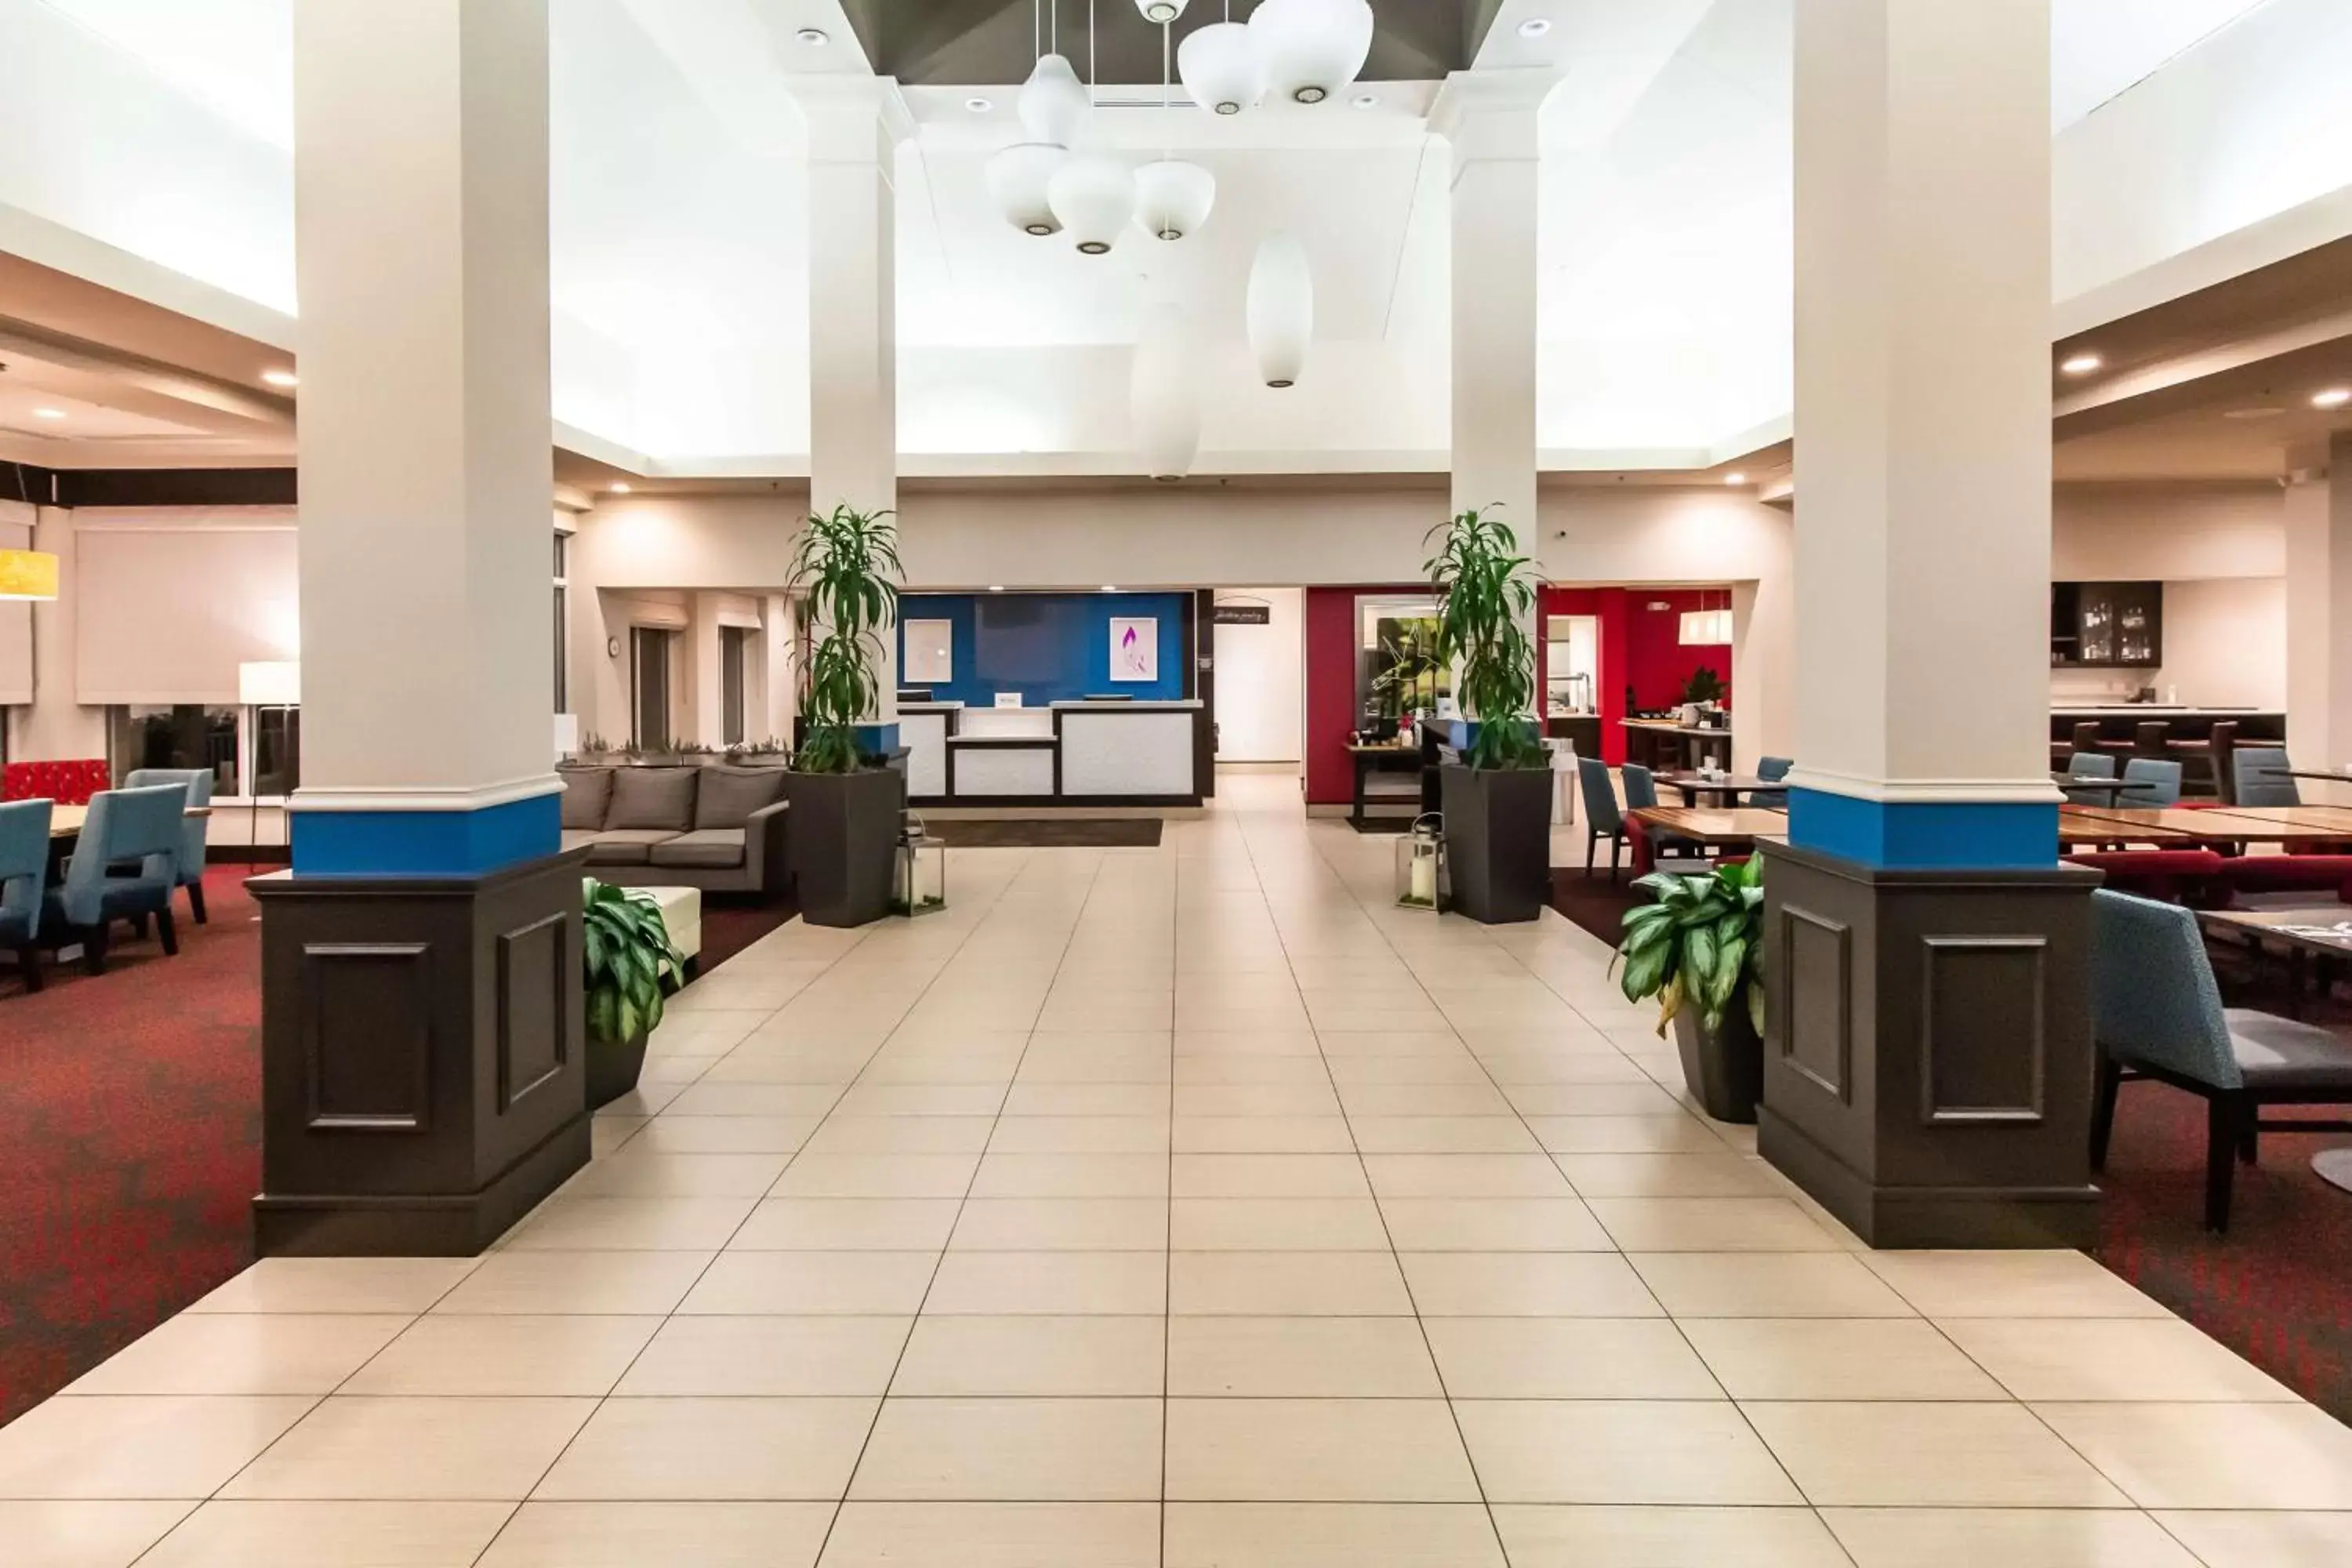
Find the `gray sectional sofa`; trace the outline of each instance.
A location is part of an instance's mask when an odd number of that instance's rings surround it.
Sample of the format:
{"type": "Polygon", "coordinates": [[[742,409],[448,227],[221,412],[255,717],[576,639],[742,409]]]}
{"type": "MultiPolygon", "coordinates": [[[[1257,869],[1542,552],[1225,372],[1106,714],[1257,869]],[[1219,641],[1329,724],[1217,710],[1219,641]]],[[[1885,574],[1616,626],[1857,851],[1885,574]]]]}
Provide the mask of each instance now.
{"type": "Polygon", "coordinates": [[[787,887],[785,773],[782,769],[709,766],[564,766],[558,771],[566,786],[561,808],[563,847],[589,847],[586,870],[601,879],[624,886],[689,886],[711,892],[781,893],[787,887]]]}

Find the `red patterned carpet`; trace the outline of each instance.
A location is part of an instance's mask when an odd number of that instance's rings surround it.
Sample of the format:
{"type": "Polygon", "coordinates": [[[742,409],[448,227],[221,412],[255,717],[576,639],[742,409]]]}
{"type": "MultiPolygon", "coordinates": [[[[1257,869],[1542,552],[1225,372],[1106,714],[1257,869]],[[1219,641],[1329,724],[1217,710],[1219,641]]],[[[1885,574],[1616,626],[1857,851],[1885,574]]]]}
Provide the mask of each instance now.
{"type": "MultiPolygon", "coordinates": [[[[5,1423],[242,1269],[252,1260],[250,1203],[259,1183],[259,929],[243,883],[252,867],[215,867],[205,878],[211,923],[181,921],[182,953],[167,960],[155,943],[119,939],[105,976],[86,977],[78,964],[48,966],[43,993],[24,994],[12,963],[0,968],[0,1423],[5,1423]]],[[[703,966],[707,972],[785,921],[793,909],[713,901],[705,907],[703,966]]]]}
{"type": "Polygon", "coordinates": [[[182,953],[167,960],[153,941],[118,940],[106,975],[87,977],[78,964],[48,966],[43,993],[26,995],[10,964],[0,983],[0,1422],[14,1416],[238,1271],[251,1260],[249,1205],[258,1182],[258,925],[242,884],[248,867],[215,867],[205,879],[211,924],[180,921],[182,953]]]}

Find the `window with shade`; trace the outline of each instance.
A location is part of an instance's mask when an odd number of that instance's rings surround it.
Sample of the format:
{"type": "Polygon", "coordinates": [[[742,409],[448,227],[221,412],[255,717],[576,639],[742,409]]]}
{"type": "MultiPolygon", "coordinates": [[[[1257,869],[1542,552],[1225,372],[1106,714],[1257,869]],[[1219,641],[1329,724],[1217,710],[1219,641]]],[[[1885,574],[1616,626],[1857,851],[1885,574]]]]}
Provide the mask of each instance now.
{"type": "Polygon", "coordinates": [[[138,768],[162,768],[211,771],[215,798],[240,795],[240,710],[231,706],[182,704],[178,705],[120,705],[108,708],[109,765],[118,782],[138,768]]]}
{"type": "Polygon", "coordinates": [[[723,625],[719,629],[720,679],[722,744],[730,746],[742,744],[746,739],[746,674],[748,652],[754,633],[749,628],[723,625]]]}

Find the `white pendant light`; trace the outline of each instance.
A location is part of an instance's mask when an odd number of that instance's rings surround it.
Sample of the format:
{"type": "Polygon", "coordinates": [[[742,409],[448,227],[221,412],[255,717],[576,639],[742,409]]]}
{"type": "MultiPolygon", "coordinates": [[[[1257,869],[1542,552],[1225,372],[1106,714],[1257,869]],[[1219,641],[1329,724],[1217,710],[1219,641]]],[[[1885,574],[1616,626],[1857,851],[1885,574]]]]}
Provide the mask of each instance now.
{"type": "Polygon", "coordinates": [[[1188,0],[1136,0],[1137,8],[1147,21],[1155,25],[1167,26],[1181,18],[1188,0]]]}
{"type": "Polygon", "coordinates": [[[1067,149],[1049,143],[1022,142],[1003,149],[992,156],[986,167],[986,180],[992,200],[1005,220],[1030,236],[1049,236],[1059,232],[1062,226],[1052,208],[1048,194],[1051,178],[1069,159],[1067,149]]]}
{"type": "Polygon", "coordinates": [[[1366,0],[1264,0],[1247,24],[1267,96],[1305,104],[1319,103],[1340,93],[1363,68],[1374,32],[1374,16],[1366,0]]]}
{"type": "MultiPolygon", "coordinates": [[[[1171,157],[1163,141],[1163,156],[1136,170],[1136,220],[1146,233],[1162,240],[1175,241],[1198,230],[1207,219],[1215,196],[1215,181],[1209,172],[1196,164],[1171,157]]],[[[1171,31],[1162,25],[1163,70],[1160,123],[1164,134],[1170,123],[1171,31]]]]}
{"type": "Polygon", "coordinates": [[[1108,252],[1135,214],[1136,177],[1124,163],[1098,152],[1073,153],[1052,176],[1048,185],[1048,201],[1053,215],[1074,239],[1081,254],[1098,255],[1108,252]]]}
{"type": "Polygon", "coordinates": [[[1177,240],[1197,231],[1207,219],[1215,194],[1215,181],[1206,169],[1181,160],[1164,159],[1142,165],[1135,173],[1136,220],[1145,232],[1163,240],[1177,240]]]}
{"type": "Polygon", "coordinates": [[[1219,115],[1234,115],[1255,104],[1263,92],[1259,64],[1248,26],[1229,21],[1199,26],[1184,39],[1178,51],[1179,74],[1190,95],[1202,109],[1219,115]]]}
{"type": "Polygon", "coordinates": [[[1272,388],[1288,388],[1302,375],[1313,326],[1313,287],[1311,272],[1304,248],[1295,237],[1286,233],[1274,235],[1262,241],[1255,253],[1248,286],[1246,310],[1248,336],[1262,380],[1272,388]]]}
{"type": "Polygon", "coordinates": [[[1070,147],[1082,133],[1092,113],[1089,97],[1069,60],[1055,52],[1040,57],[1017,97],[1017,112],[1030,142],[1070,147]]]}
{"type": "Polygon", "coordinates": [[[1182,478],[1197,457],[1201,433],[1201,404],[1194,335],[1182,310],[1171,303],[1150,309],[1136,348],[1131,370],[1130,411],[1132,430],[1139,458],[1150,477],[1167,481],[1182,478]]]}

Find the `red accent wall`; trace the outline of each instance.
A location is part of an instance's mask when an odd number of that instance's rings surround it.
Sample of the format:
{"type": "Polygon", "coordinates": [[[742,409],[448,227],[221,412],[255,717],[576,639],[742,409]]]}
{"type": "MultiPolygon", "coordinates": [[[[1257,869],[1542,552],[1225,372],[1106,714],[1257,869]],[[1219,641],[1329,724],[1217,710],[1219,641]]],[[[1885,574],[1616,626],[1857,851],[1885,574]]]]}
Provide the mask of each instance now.
{"type": "Polygon", "coordinates": [[[1590,615],[1599,616],[1600,674],[1597,680],[1603,760],[1614,765],[1625,760],[1625,742],[1621,721],[1629,715],[1626,689],[1632,688],[1633,710],[1661,709],[1675,703],[1690,674],[1701,664],[1710,665],[1724,682],[1727,707],[1730,705],[1731,646],[1680,644],[1680,614],[1686,610],[1724,607],[1729,601],[1727,589],[1568,588],[1546,587],[1538,595],[1538,615],[1590,615]],[[1664,603],[1668,608],[1652,611],[1652,603],[1664,603]]]}
{"type": "Polygon", "coordinates": [[[1352,802],[1353,771],[1347,750],[1348,737],[1356,725],[1356,598],[1364,594],[1402,595],[1426,591],[1426,584],[1308,587],[1305,593],[1304,624],[1306,701],[1304,746],[1306,799],[1309,805],[1349,805],[1352,802]]]}

